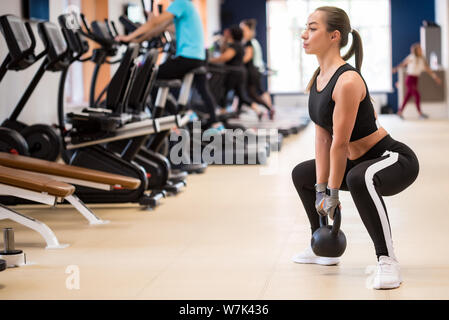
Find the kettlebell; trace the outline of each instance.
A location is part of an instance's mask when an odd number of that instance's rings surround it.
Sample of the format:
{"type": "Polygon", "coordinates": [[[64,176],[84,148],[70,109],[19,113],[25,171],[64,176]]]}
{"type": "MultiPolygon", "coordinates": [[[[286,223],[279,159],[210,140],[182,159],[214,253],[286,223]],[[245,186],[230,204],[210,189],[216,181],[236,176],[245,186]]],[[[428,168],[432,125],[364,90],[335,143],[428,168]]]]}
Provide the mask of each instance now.
{"type": "Polygon", "coordinates": [[[326,217],[320,216],[320,228],[315,231],[312,236],[311,242],[311,246],[313,251],[317,256],[328,257],[340,257],[344,252],[346,248],[347,241],[345,235],[341,229],[340,231],[341,219],[341,212],[338,206],[335,211],[334,218],[334,222],[332,226],[328,225],[328,218],[326,217]]]}

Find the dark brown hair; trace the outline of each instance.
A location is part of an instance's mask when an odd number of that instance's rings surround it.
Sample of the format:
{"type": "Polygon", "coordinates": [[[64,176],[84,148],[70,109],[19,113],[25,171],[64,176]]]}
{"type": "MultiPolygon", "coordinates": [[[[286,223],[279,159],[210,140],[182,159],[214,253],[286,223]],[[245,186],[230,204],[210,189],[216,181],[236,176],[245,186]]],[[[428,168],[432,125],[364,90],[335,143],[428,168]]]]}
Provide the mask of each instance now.
{"type": "MultiPolygon", "coordinates": [[[[349,37],[349,33],[351,33],[353,38],[352,44],[348,52],[342,57],[345,61],[350,59],[354,54],[355,56],[356,68],[360,73],[363,60],[363,50],[362,41],[360,35],[357,31],[352,29],[349,18],[345,11],[339,8],[335,7],[328,6],[324,6],[316,9],[316,11],[321,11],[326,13],[327,32],[339,31],[341,35],[340,49],[344,47],[348,44],[349,37]]],[[[319,67],[315,72],[307,87],[307,91],[311,91],[310,90],[320,71],[319,67]]]]}
{"type": "Polygon", "coordinates": [[[241,42],[243,38],[243,32],[241,28],[237,25],[232,25],[229,29],[232,37],[234,41],[239,42],[241,42]]]}

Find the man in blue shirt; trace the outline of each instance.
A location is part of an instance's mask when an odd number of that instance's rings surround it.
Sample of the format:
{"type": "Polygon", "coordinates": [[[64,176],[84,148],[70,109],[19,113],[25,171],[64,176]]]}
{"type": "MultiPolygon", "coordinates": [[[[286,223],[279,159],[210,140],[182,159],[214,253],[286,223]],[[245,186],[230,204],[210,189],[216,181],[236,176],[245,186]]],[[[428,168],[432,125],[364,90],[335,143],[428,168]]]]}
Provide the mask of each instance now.
{"type": "MultiPolygon", "coordinates": [[[[194,6],[190,0],[172,0],[171,4],[166,11],[150,19],[136,30],[127,36],[118,36],[115,40],[126,42],[140,42],[151,39],[164,31],[171,23],[175,23],[177,49],[176,56],[168,60],[159,66],[157,79],[182,79],[185,74],[192,70],[204,65],[206,56],[204,41],[203,29],[200,17],[194,6]]],[[[195,85],[205,104],[208,110],[209,118],[207,126],[218,126],[215,113],[215,109],[216,103],[209,89],[206,77],[205,75],[195,75],[195,85]]]]}

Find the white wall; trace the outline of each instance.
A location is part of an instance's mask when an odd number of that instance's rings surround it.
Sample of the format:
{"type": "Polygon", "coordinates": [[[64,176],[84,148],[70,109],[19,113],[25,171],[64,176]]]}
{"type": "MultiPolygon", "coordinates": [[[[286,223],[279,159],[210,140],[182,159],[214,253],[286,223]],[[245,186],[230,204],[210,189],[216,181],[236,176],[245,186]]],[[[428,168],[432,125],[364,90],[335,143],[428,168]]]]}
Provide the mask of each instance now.
{"type": "Polygon", "coordinates": [[[446,100],[443,110],[442,114],[449,118],[449,79],[448,75],[449,69],[449,0],[435,0],[435,12],[436,22],[441,26],[442,30],[442,59],[441,63],[445,71],[446,77],[445,81],[446,83],[446,100]]]}
{"type": "Polygon", "coordinates": [[[208,20],[207,25],[207,29],[206,46],[209,47],[212,43],[211,44],[212,38],[214,33],[221,30],[220,9],[221,5],[221,1],[219,0],[207,0],[207,16],[208,20]]]}
{"type": "Polygon", "coordinates": [[[449,65],[449,33],[448,26],[449,20],[448,22],[449,16],[449,0],[435,0],[435,16],[436,22],[441,26],[442,30],[442,59],[441,63],[446,69],[449,65]]]}
{"type": "MultiPolygon", "coordinates": [[[[54,74],[48,71],[44,76],[21,114],[18,120],[22,121],[29,124],[41,123],[52,124],[57,122],[57,94],[59,78],[59,74],[54,74]]],[[[40,61],[34,65],[23,71],[17,72],[11,71],[7,73],[0,85],[0,122],[9,117],[12,111],[42,62],[40,61]]],[[[0,1],[0,15],[7,14],[21,15],[21,0],[0,1]]],[[[50,19],[53,23],[57,21],[57,16],[63,12],[63,0],[50,0],[50,19]]],[[[5,42],[3,36],[0,36],[0,58],[2,63],[7,54],[7,47],[5,42]]],[[[43,46],[37,32],[37,23],[32,23],[37,42],[36,52],[42,52],[43,46]]]]}

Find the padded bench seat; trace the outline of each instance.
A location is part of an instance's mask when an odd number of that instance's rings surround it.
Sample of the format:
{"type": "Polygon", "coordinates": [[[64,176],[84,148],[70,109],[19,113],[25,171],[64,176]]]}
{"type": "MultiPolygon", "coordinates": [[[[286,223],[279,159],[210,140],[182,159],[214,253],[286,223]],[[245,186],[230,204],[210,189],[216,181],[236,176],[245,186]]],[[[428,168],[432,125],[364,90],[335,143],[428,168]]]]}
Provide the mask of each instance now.
{"type": "Polygon", "coordinates": [[[28,172],[25,172],[11,168],[0,166],[0,183],[12,186],[34,191],[39,192],[45,192],[52,196],[60,197],[64,198],[72,195],[75,191],[75,187],[71,185],[51,179],[52,178],[45,177],[28,172]]]}
{"type": "Polygon", "coordinates": [[[29,171],[34,171],[38,173],[46,174],[81,180],[86,180],[92,182],[111,185],[119,185],[124,188],[132,190],[137,189],[140,185],[140,180],[133,178],[115,174],[112,174],[95,170],[52,162],[23,156],[0,152],[0,166],[29,171]]]}

